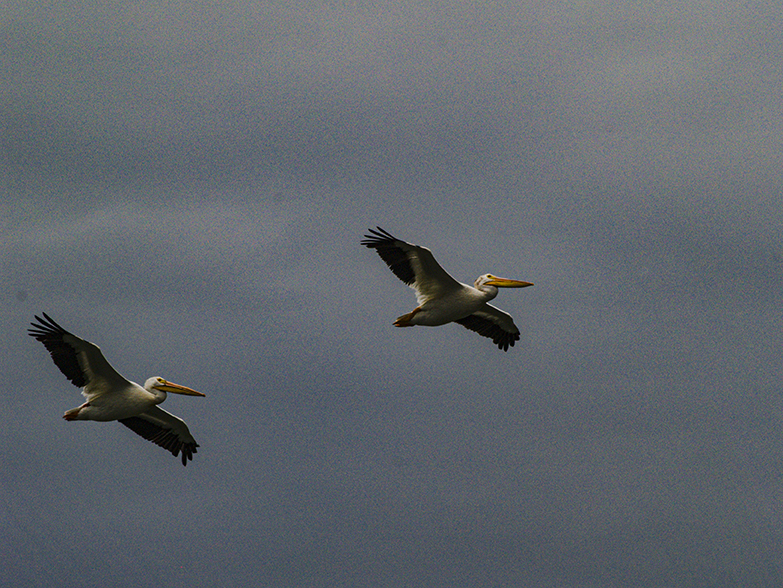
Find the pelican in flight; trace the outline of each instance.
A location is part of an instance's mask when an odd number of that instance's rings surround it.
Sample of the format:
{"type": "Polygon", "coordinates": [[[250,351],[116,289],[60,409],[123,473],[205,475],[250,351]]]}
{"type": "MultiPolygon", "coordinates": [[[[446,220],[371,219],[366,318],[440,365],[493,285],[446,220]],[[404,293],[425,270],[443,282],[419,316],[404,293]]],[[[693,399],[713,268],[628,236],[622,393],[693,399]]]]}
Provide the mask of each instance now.
{"type": "Polygon", "coordinates": [[[187,460],[191,460],[198,446],[184,421],[156,406],[165,400],[168,392],[201,397],[206,395],[186,387],[172,383],[160,377],[148,378],[143,387],[124,378],[105,359],[99,347],[66,331],[45,313],[42,318],[35,316],[38,323],[32,323],[28,334],[42,343],[49,352],[55,364],[74,385],[83,388],[82,393],[88,400],[80,406],[66,411],[62,418],[66,420],[118,421],[146,439],[169,451],[176,457],[181,452],[182,465],[187,465],[187,460]]]}
{"type": "Polygon", "coordinates": [[[415,290],[418,306],[410,312],[396,319],[393,326],[408,327],[417,325],[436,326],[454,322],[493,340],[501,350],[507,351],[520,337],[520,332],[510,315],[487,303],[498,295],[498,287],[517,288],[532,286],[532,283],[498,277],[487,273],[477,278],[473,286],[458,282],[439,265],[429,249],[399,240],[378,226],[376,230],[370,229],[361,244],[376,251],[397,277],[415,290]]]}

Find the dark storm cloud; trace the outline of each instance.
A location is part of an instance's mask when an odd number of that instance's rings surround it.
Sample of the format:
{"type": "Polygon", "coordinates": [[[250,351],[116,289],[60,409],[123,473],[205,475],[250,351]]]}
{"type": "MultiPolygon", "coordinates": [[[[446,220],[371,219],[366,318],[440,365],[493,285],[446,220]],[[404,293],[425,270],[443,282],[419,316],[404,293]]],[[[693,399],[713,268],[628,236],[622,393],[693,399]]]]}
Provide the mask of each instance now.
{"type": "Polygon", "coordinates": [[[775,156],[773,126],[780,110],[764,90],[781,76],[754,50],[764,39],[771,58],[781,41],[759,13],[742,16],[710,6],[684,7],[675,13],[659,8],[586,9],[555,3],[485,7],[469,4],[446,7],[396,6],[383,10],[359,5],[283,8],[231,2],[220,5],[110,7],[94,13],[56,4],[53,11],[14,14],[5,32],[5,134],[9,156],[83,182],[166,179],[176,186],[183,182],[230,182],[235,175],[303,174],[317,179],[358,169],[370,174],[395,164],[413,165],[419,176],[438,166],[487,165],[507,176],[520,162],[547,181],[586,173],[625,185],[678,174],[705,176],[709,167],[742,167],[754,177],[775,156]],[[744,81],[764,77],[764,85],[749,85],[744,81]]]}

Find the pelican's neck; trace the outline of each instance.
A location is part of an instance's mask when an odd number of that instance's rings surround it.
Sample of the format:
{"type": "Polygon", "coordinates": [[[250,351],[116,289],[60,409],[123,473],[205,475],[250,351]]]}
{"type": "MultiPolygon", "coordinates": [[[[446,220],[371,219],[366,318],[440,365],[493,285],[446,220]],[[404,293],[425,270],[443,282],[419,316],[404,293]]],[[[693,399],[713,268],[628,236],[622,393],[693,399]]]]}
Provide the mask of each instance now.
{"type": "Polygon", "coordinates": [[[495,298],[498,294],[499,289],[495,286],[480,283],[480,280],[477,280],[474,286],[476,290],[477,290],[481,293],[483,301],[487,302],[495,298]]]}
{"type": "Polygon", "coordinates": [[[167,396],[167,392],[153,387],[152,385],[146,385],[142,388],[147,394],[151,395],[154,399],[155,405],[160,404],[166,400],[167,396]]]}

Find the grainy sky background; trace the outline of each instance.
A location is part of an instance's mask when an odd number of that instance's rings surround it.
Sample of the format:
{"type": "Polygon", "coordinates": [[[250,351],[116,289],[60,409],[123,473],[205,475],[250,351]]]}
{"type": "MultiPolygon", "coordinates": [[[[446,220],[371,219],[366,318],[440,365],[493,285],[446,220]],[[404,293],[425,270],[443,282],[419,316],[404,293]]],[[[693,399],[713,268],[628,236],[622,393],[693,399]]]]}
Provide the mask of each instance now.
{"type": "Polygon", "coordinates": [[[0,7],[0,111],[3,402],[0,585],[104,586],[117,581],[136,586],[397,587],[779,587],[783,578],[783,400],[780,393],[783,149],[783,11],[776,4],[707,1],[617,2],[116,2],[20,2],[0,7]],[[98,345],[121,373],[138,382],[157,374],[207,393],[207,398],[171,397],[163,407],[185,419],[202,448],[188,467],[117,423],[65,423],[60,414],[83,401],[25,327],[41,311],[98,345]],[[536,282],[533,289],[502,291],[495,304],[514,315],[524,339],[506,354],[462,327],[394,329],[392,320],[416,305],[412,294],[359,239],[374,225],[432,249],[446,270],[467,283],[485,271],[536,282]]]}

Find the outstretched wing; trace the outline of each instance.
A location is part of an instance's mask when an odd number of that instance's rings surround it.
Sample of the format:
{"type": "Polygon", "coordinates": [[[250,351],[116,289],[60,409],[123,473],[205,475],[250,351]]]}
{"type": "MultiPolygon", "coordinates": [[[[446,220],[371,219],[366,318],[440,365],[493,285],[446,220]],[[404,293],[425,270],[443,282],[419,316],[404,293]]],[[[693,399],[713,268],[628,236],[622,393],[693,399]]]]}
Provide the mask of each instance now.
{"type": "Polygon", "coordinates": [[[369,234],[361,241],[361,245],[374,249],[397,277],[416,291],[417,299],[420,305],[427,300],[440,297],[460,288],[461,284],[445,271],[437,262],[429,249],[399,240],[378,226],[377,230],[369,229],[369,234]]]}
{"type": "Polygon", "coordinates": [[[520,339],[520,332],[514,323],[512,317],[503,311],[486,303],[483,308],[464,318],[454,321],[468,329],[491,339],[502,350],[507,351],[509,347],[513,347],[515,342],[520,339]]]}
{"type": "Polygon", "coordinates": [[[28,331],[29,335],[42,343],[49,352],[55,364],[68,379],[77,387],[94,386],[110,389],[115,388],[119,389],[129,384],[128,380],[121,376],[105,359],[99,347],[68,332],[59,325],[44,312],[42,317],[34,316],[38,323],[31,323],[32,327],[28,331]]]}
{"type": "Polygon", "coordinates": [[[140,415],[118,420],[123,424],[142,437],[171,452],[175,457],[181,452],[182,465],[187,466],[187,460],[192,460],[193,454],[197,453],[197,444],[184,421],[157,406],[153,406],[140,415]]]}

